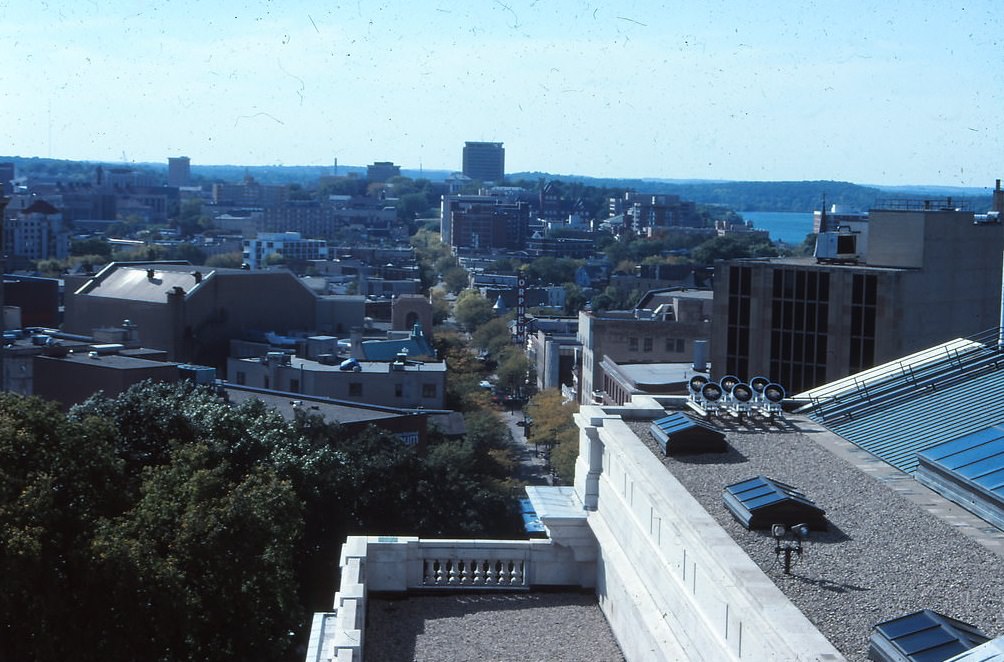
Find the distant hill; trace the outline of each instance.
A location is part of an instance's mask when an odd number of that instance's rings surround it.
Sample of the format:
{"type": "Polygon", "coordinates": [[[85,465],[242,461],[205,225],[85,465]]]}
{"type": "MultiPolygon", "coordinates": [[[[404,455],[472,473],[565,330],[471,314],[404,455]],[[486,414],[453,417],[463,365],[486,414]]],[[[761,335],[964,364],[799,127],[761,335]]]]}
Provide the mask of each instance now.
{"type": "Polygon", "coordinates": [[[977,212],[989,208],[990,196],[986,189],[974,188],[927,186],[910,186],[890,187],[868,186],[838,181],[743,182],[710,180],[622,179],[582,177],[571,175],[553,175],[538,172],[510,173],[510,180],[557,180],[580,183],[590,186],[616,188],[630,188],[641,192],[671,194],[703,204],[727,206],[740,211],[809,212],[820,208],[824,199],[827,205],[838,204],[854,209],[868,210],[876,201],[896,197],[923,198],[941,198],[951,196],[967,200],[977,212]]]}
{"type": "MultiPolygon", "coordinates": [[[[896,197],[925,198],[952,197],[967,201],[975,211],[988,210],[991,201],[989,188],[975,188],[936,186],[869,186],[837,181],[742,182],[724,180],[635,178],[630,179],[602,178],[534,172],[517,172],[506,175],[509,181],[539,182],[557,180],[599,188],[627,189],[658,194],[673,194],[701,204],[726,206],[739,211],[780,211],[807,212],[819,209],[824,199],[827,204],[839,204],[854,209],[867,210],[878,200],[896,197]]],[[[247,174],[262,184],[300,184],[309,188],[322,176],[354,174],[365,177],[366,166],[341,165],[309,166],[282,165],[268,166],[204,165],[195,163],[191,165],[192,177],[205,183],[241,181],[247,174]]],[[[17,175],[44,180],[85,181],[93,178],[94,169],[99,165],[109,168],[132,168],[166,175],[167,163],[88,162],[32,157],[0,156],[0,161],[14,162],[17,175]]],[[[444,181],[453,171],[402,169],[402,176],[444,181]]]]}

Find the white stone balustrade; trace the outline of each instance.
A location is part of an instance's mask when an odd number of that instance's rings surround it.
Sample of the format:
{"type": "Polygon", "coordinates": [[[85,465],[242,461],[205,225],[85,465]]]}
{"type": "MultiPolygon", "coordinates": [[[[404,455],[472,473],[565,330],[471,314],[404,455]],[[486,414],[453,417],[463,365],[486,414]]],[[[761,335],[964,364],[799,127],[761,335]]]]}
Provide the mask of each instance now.
{"type": "Polygon", "coordinates": [[[468,558],[456,559],[427,558],[423,562],[422,587],[452,588],[519,589],[527,588],[525,568],[526,560],[509,558],[472,559],[468,558]]]}
{"type": "MultiPolygon", "coordinates": [[[[315,614],[308,644],[307,662],[362,662],[363,640],[365,629],[365,600],[369,591],[387,592],[471,590],[502,591],[525,591],[537,586],[591,587],[595,574],[595,549],[585,553],[546,539],[522,540],[425,540],[413,537],[379,536],[370,537],[352,536],[347,539],[341,550],[341,582],[335,598],[334,611],[315,614]]],[[[594,548],[583,516],[580,527],[594,548]]]]}

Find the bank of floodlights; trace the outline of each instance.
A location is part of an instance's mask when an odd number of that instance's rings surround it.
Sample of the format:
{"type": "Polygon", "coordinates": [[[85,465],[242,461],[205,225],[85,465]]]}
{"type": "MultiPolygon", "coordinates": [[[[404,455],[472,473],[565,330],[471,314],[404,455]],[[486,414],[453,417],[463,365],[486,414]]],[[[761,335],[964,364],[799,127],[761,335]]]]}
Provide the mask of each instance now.
{"type": "Polygon", "coordinates": [[[764,377],[755,377],[747,383],[735,376],[729,375],[722,378],[717,382],[711,381],[705,375],[695,375],[689,380],[688,389],[689,396],[687,405],[703,416],[727,413],[740,420],[756,412],[771,419],[781,412],[781,404],[785,396],[784,388],[764,377]]]}

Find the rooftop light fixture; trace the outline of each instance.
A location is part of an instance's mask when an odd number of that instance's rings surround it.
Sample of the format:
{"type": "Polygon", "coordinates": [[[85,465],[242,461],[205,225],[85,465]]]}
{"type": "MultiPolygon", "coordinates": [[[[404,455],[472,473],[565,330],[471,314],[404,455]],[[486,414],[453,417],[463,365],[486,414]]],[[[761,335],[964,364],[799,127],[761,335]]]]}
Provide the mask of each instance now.
{"type": "Polygon", "coordinates": [[[785,575],[791,575],[792,556],[797,555],[800,559],[804,551],[803,542],[808,539],[810,530],[807,524],[801,523],[788,527],[783,524],[778,523],[772,525],[771,529],[775,544],[774,552],[777,562],[780,563],[783,554],[783,567],[785,575]]]}

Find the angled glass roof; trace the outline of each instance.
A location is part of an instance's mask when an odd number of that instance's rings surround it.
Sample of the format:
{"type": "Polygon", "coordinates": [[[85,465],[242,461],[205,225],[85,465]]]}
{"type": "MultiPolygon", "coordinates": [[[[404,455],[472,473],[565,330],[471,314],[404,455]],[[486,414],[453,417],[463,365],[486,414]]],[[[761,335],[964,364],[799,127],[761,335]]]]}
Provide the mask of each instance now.
{"type": "Polygon", "coordinates": [[[882,409],[837,422],[825,423],[831,430],[897,468],[911,474],[917,469],[918,454],[946,442],[999,425],[1004,425],[1004,408],[997,406],[1004,394],[1004,369],[972,375],[968,380],[947,387],[918,392],[912,398],[898,402],[882,409]]]}
{"type": "Polygon", "coordinates": [[[826,528],[825,511],[817,506],[795,487],[761,475],[726,487],[723,494],[723,500],[726,507],[746,528],[765,528],[777,523],[789,525],[799,523],[804,523],[817,530],[826,528]]]}
{"type": "Polygon", "coordinates": [[[974,626],[926,609],[875,625],[870,641],[870,659],[886,661],[899,661],[928,662],[943,661],[988,641],[988,637],[974,626]]]}
{"type": "Polygon", "coordinates": [[[923,451],[919,455],[919,466],[916,476],[918,480],[998,527],[1004,528],[1004,425],[998,425],[963,436],[923,451]]]}

